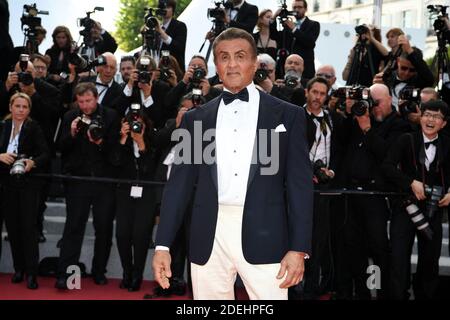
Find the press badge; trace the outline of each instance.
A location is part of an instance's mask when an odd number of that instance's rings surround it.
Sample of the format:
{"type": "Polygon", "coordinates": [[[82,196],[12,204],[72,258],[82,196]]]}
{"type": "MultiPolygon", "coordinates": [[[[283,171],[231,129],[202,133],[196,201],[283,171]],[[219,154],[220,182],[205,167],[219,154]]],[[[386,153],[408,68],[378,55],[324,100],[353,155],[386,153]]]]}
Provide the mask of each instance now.
{"type": "Polygon", "coordinates": [[[133,198],[142,198],[143,188],[144,187],[136,186],[132,186],[130,196],[133,198]]]}

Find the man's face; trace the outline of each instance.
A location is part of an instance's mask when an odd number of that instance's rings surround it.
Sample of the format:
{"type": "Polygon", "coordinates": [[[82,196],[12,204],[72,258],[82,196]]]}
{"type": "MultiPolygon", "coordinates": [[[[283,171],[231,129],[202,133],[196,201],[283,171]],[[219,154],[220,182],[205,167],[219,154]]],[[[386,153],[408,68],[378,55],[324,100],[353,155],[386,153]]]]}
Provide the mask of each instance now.
{"type": "Polygon", "coordinates": [[[397,46],[398,44],[398,35],[395,34],[391,32],[387,37],[387,43],[388,45],[391,49],[397,46]]]}
{"type": "Polygon", "coordinates": [[[244,39],[234,39],[232,40],[225,40],[220,42],[217,46],[215,52],[215,59],[216,69],[219,76],[223,83],[224,87],[234,93],[238,92],[250,84],[253,80],[254,74],[257,69],[257,60],[255,54],[252,52],[250,44],[244,39]]]}
{"type": "Polygon", "coordinates": [[[97,67],[97,70],[103,83],[108,83],[112,80],[113,80],[115,74],[117,70],[117,63],[115,57],[111,55],[105,55],[107,63],[106,65],[101,66],[97,67]]]}
{"type": "Polygon", "coordinates": [[[295,55],[292,55],[288,57],[285,62],[285,72],[290,71],[288,70],[293,70],[298,73],[301,74],[303,73],[304,67],[304,62],[300,57],[295,55]]]}
{"type": "Polygon", "coordinates": [[[203,59],[198,58],[194,58],[190,60],[189,66],[195,68],[193,69],[200,68],[201,68],[206,71],[207,69],[207,67],[203,59]]]}
{"type": "Polygon", "coordinates": [[[88,91],[84,93],[84,94],[76,96],[76,101],[82,113],[86,115],[90,115],[94,113],[95,112],[97,107],[98,97],[95,97],[93,93],[90,91],[88,91]]]}
{"type": "Polygon", "coordinates": [[[372,113],[376,121],[381,122],[392,112],[392,106],[391,104],[392,100],[388,93],[378,90],[371,90],[370,94],[375,104],[372,110],[372,113]]]}
{"type": "Polygon", "coordinates": [[[403,81],[406,81],[410,79],[416,75],[416,70],[415,68],[409,60],[402,58],[398,58],[397,63],[398,66],[397,71],[398,78],[403,81]]]}
{"type": "Polygon", "coordinates": [[[132,72],[134,68],[134,63],[133,65],[132,61],[123,61],[120,65],[120,72],[122,76],[122,78],[124,82],[128,82],[131,76],[132,72]]]}
{"type": "Polygon", "coordinates": [[[307,106],[308,110],[313,111],[319,111],[323,106],[327,98],[327,87],[324,83],[315,82],[310,89],[311,90],[306,90],[305,94],[306,96],[307,102],[307,106]]]}
{"type": "Polygon", "coordinates": [[[296,12],[296,15],[297,19],[301,19],[305,16],[306,10],[305,5],[303,1],[293,1],[292,6],[292,10],[296,12]]]}
{"type": "Polygon", "coordinates": [[[173,16],[174,15],[173,8],[168,6],[167,8],[166,6],[166,15],[163,17],[166,19],[171,19],[173,16]]]}
{"type": "MultiPolygon", "coordinates": [[[[32,74],[33,78],[36,78],[36,69],[35,69],[33,64],[29,61],[28,64],[27,69],[24,71],[32,74]]],[[[15,72],[19,73],[23,71],[22,70],[20,67],[20,63],[17,63],[15,67],[15,72]]]]}
{"type": "Polygon", "coordinates": [[[36,70],[36,78],[45,78],[47,75],[47,65],[42,61],[38,59],[35,59],[33,62],[34,69],[36,70]]]}
{"type": "Polygon", "coordinates": [[[421,126],[423,134],[428,138],[431,139],[435,138],[438,132],[446,125],[446,121],[444,121],[444,117],[441,111],[424,110],[421,116],[420,121],[421,126]]]}
{"type": "Polygon", "coordinates": [[[330,86],[330,87],[333,86],[336,81],[335,73],[333,69],[326,67],[322,67],[324,68],[319,68],[316,73],[316,76],[322,77],[326,79],[330,86]]]}

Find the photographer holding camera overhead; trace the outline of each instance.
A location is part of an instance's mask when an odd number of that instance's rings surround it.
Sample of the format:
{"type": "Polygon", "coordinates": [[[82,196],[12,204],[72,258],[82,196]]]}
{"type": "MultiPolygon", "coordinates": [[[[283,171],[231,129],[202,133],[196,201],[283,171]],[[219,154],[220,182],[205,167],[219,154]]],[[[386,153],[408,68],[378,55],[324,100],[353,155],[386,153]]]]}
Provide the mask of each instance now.
{"type": "Polygon", "coordinates": [[[174,18],[176,7],[176,0],[159,0],[158,8],[163,8],[165,11],[163,18],[162,24],[158,23],[156,29],[160,37],[161,43],[159,49],[160,51],[164,50],[168,50],[173,57],[175,57],[183,73],[185,69],[185,51],[187,35],[187,28],[185,23],[174,18]]]}
{"type": "Polygon", "coordinates": [[[441,100],[432,100],[422,104],[420,121],[421,129],[416,132],[402,135],[388,153],[382,168],[385,174],[386,179],[397,187],[398,191],[411,194],[406,198],[400,199],[395,203],[390,228],[390,238],[392,246],[390,299],[408,300],[411,280],[411,256],[414,240],[416,233],[418,240],[418,261],[416,275],[413,285],[415,299],[435,299],[439,280],[439,260],[442,243],[442,223],[443,207],[447,207],[450,202],[449,186],[450,182],[450,139],[441,133],[442,128],[446,126],[449,113],[448,105],[441,100]]]}
{"type": "Polygon", "coordinates": [[[26,282],[28,289],[38,289],[37,281],[39,257],[38,238],[38,231],[36,225],[38,210],[38,202],[40,195],[40,189],[43,181],[28,176],[29,171],[39,173],[46,167],[49,160],[49,150],[43,133],[39,125],[29,117],[32,106],[32,100],[24,93],[16,93],[11,97],[9,105],[11,116],[3,125],[0,136],[0,172],[3,202],[2,207],[4,211],[6,226],[11,247],[15,272],[11,280],[15,284],[23,281],[26,273],[26,282]]]}
{"type": "Polygon", "coordinates": [[[346,85],[354,85],[371,86],[373,82],[373,78],[378,72],[383,59],[389,55],[388,50],[381,44],[381,38],[380,29],[373,26],[369,27],[364,24],[355,27],[356,36],[357,36],[355,45],[350,52],[347,63],[342,73],[342,78],[347,81],[346,85]]]}
{"type": "Polygon", "coordinates": [[[79,19],[79,23],[80,27],[84,27],[84,29],[80,31],[80,35],[83,36],[83,44],[79,53],[87,56],[90,61],[94,60],[100,55],[106,52],[114,53],[118,46],[115,39],[101,26],[100,22],[94,20],[90,18],[90,15],[96,11],[104,11],[104,7],[95,7],[93,11],[87,12],[87,16],[79,19]]]}
{"type": "MultiPolygon", "coordinates": [[[[95,177],[114,177],[114,170],[111,155],[119,141],[120,121],[115,111],[98,104],[99,96],[96,87],[93,83],[86,82],[78,84],[74,91],[78,108],[69,111],[64,115],[61,132],[60,145],[63,174],[76,176],[95,177]]],[[[66,181],[65,189],[67,217],[64,229],[58,266],[56,288],[61,289],[66,289],[67,267],[78,263],[80,256],[86,223],[92,206],[94,228],[96,237],[91,271],[94,282],[98,285],[103,285],[108,282],[105,276],[112,240],[114,213],[114,186],[110,184],[78,181],[66,181]]]]}
{"type": "MultiPolygon", "coordinates": [[[[381,165],[386,153],[398,137],[409,130],[409,124],[405,121],[394,111],[388,89],[385,85],[375,84],[368,89],[360,87],[352,88],[352,97],[358,101],[347,104],[344,126],[346,133],[347,149],[342,159],[343,181],[345,186],[351,189],[370,191],[384,190],[385,187],[381,165]]],[[[381,272],[381,289],[377,291],[377,299],[386,298],[389,279],[388,271],[389,249],[387,231],[387,224],[389,213],[385,199],[381,197],[362,195],[349,195],[348,200],[348,212],[344,229],[344,255],[341,260],[342,265],[338,271],[338,290],[341,297],[347,299],[352,297],[353,287],[352,281],[354,280],[356,299],[370,299],[370,292],[366,285],[367,276],[368,258],[372,257],[375,265],[379,265],[381,272]]]]}
{"type": "Polygon", "coordinates": [[[417,88],[432,87],[434,82],[434,78],[430,69],[424,60],[421,50],[415,47],[412,47],[409,41],[405,35],[400,35],[398,38],[398,45],[401,46],[402,51],[399,57],[396,58],[396,69],[392,70],[386,70],[383,72],[377,73],[373,79],[373,83],[381,83],[386,85],[389,87],[392,98],[392,103],[397,110],[399,110],[399,106],[400,92],[407,86],[417,88]]]}

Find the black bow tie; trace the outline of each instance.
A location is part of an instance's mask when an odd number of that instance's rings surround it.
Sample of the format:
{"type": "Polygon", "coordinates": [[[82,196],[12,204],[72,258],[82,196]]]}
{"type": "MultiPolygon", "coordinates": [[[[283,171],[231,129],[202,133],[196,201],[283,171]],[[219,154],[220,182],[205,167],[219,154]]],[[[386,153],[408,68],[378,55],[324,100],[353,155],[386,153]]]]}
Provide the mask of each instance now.
{"type": "Polygon", "coordinates": [[[424,143],[426,151],[428,149],[430,145],[438,146],[437,145],[438,140],[436,138],[435,140],[428,142],[426,142],[424,143]]]}
{"type": "Polygon", "coordinates": [[[230,93],[232,92],[224,91],[223,94],[223,100],[225,104],[226,105],[227,105],[232,102],[236,99],[240,99],[239,100],[248,102],[249,100],[249,96],[247,88],[245,88],[239,92],[235,94],[230,93]]]}
{"type": "Polygon", "coordinates": [[[109,87],[109,85],[108,84],[104,84],[100,82],[96,82],[96,85],[105,87],[109,87]]]}
{"type": "Polygon", "coordinates": [[[313,114],[311,114],[311,116],[312,120],[316,119],[319,123],[321,123],[324,117],[322,116],[317,116],[313,114]]]}

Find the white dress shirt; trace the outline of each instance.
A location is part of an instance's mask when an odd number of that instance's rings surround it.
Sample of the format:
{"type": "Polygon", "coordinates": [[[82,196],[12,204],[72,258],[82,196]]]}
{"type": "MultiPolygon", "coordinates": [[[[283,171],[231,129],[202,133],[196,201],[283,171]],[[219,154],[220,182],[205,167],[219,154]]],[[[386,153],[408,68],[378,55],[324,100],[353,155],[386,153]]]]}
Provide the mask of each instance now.
{"type": "Polygon", "coordinates": [[[9,153],[18,154],[19,141],[22,127],[23,123],[20,124],[20,127],[17,134],[14,136],[15,127],[14,122],[12,122],[12,126],[11,133],[7,149],[7,151],[5,152],[9,153]]]}
{"type": "MultiPolygon", "coordinates": [[[[432,144],[427,148],[425,148],[425,152],[426,156],[425,161],[425,165],[428,172],[430,167],[430,166],[433,161],[434,161],[436,153],[436,146],[432,144]]],[[[424,142],[425,143],[434,141],[438,139],[438,136],[437,136],[433,139],[429,139],[424,135],[423,134],[424,142]]]]}
{"type": "Polygon", "coordinates": [[[218,179],[218,199],[220,205],[230,205],[243,206],[245,201],[249,173],[255,140],[259,110],[260,94],[253,83],[247,87],[249,94],[249,101],[245,102],[237,99],[226,106],[222,99],[219,105],[216,126],[216,155],[218,179]]]}
{"type": "MultiPolygon", "coordinates": [[[[321,129],[321,125],[317,119],[312,119],[316,126],[315,140],[310,150],[310,161],[314,162],[321,159],[328,168],[330,156],[331,136],[331,130],[329,126],[325,122],[326,128],[326,137],[321,129]]],[[[320,117],[324,117],[324,113],[322,109],[317,116],[320,117]]],[[[310,116],[311,115],[310,111],[306,110],[310,116]]]]}
{"type": "MultiPolygon", "coordinates": [[[[99,94],[98,95],[98,103],[101,104],[106,94],[107,90],[111,87],[114,80],[113,78],[109,83],[105,83],[104,85],[105,86],[96,84],[96,87],[99,94]]],[[[100,78],[100,75],[98,75],[96,79],[96,83],[103,83],[100,78]]]]}
{"type": "MultiPolygon", "coordinates": [[[[141,101],[143,101],[143,105],[146,109],[154,104],[154,101],[151,95],[146,98],[145,97],[143,91],[139,89],[141,98],[141,101]]],[[[130,97],[132,94],[134,88],[132,89],[130,89],[128,85],[126,85],[123,91],[123,92],[125,96],[130,97]]],[[[126,114],[128,113],[129,109],[130,108],[128,108],[125,113],[126,114]]]]}

